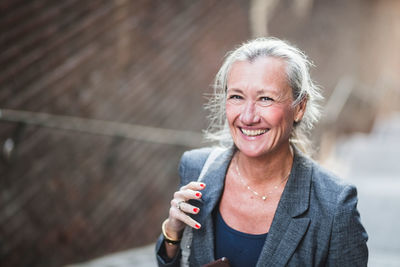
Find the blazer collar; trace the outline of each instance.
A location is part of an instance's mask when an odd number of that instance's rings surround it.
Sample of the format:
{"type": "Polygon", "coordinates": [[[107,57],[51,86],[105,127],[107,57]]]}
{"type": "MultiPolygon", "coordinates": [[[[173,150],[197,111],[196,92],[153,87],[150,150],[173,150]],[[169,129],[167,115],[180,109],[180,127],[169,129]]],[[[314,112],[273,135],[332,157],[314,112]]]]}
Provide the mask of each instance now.
{"type": "Polygon", "coordinates": [[[290,176],[281,198],[280,203],[290,216],[294,217],[298,216],[307,211],[309,205],[311,178],[312,169],[311,162],[299,149],[293,146],[294,148],[294,156],[292,168],[290,176]]]}
{"type": "Polygon", "coordinates": [[[227,170],[233,155],[234,149],[233,147],[225,149],[220,155],[210,166],[208,170],[205,174],[202,181],[206,184],[206,188],[202,192],[202,204],[200,208],[201,210],[198,216],[193,217],[203,226],[198,230],[193,230],[193,239],[192,244],[195,249],[192,250],[193,255],[199,266],[210,262],[214,260],[214,226],[212,212],[218,203],[223,191],[225,178],[227,170]]]}
{"type": "MultiPolygon", "coordinates": [[[[311,181],[311,165],[309,160],[294,146],[294,157],[292,170],[287,183],[283,192],[265,243],[258,261],[258,266],[284,266],[296,248],[298,244],[308,228],[309,222],[309,218],[296,218],[300,215],[307,211],[309,206],[309,202],[311,181]]],[[[232,147],[224,151],[210,166],[203,178],[207,188],[203,190],[201,211],[195,218],[203,227],[198,230],[193,230],[193,246],[195,249],[191,251],[200,265],[214,260],[214,228],[212,212],[216,206],[222,194],[226,172],[235,149],[232,147]]]]}
{"type": "Polygon", "coordinates": [[[311,162],[296,148],[294,148],[294,159],[291,174],[283,192],[265,243],[259,258],[257,266],[285,266],[301,240],[307,230],[311,219],[298,217],[309,209],[309,205],[312,169],[311,162]]]}

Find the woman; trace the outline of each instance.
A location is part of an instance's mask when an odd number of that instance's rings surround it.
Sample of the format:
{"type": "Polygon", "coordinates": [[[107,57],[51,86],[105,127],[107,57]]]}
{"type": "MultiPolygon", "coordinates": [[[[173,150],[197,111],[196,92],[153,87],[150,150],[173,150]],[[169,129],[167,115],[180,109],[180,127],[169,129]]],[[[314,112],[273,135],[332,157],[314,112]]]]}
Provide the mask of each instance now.
{"type": "Polygon", "coordinates": [[[229,54],[216,77],[214,96],[209,105],[212,115],[208,135],[211,139],[220,141],[225,149],[207,148],[190,151],[184,154],[180,164],[181,188],[174,194],[169,212],[169,218],[162,224],[162,233],[156,247],[159,266],[178,266],[182,265],[202,266],[222,257],[228,258],[231,266],[366,266],[368,257],[367,235],[361,223],[357,209],[357,195],[355,187],[339,180],[305,155],[305,148],[309,142],[306,133],[318,119],[319,111],[316,103],[321,97],[317,88],[311,81],[308,70],[310,63],[302,52],[285,42],[271,38],[260,38],[244,44],[229,54]],[[182,237],[186,244],[180,244],[182,237]]]}

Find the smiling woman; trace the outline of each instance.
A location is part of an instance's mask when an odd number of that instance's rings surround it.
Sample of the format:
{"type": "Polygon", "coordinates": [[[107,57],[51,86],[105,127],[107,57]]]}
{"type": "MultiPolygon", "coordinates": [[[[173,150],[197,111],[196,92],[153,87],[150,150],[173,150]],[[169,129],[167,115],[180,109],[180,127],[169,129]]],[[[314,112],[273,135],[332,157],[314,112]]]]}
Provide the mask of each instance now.
{"type": "MultiPolygon", "coordinates": [[[[286,84],[292,93],[292,105],[297,105],[306,98],[307,106],[303,119],[295,121],[294,128],[291,134],[290,141],[297,144],[298,148],[307,154],[311,151],[311,143],[309,139],[308,134],[318,120],[320,115],[320,108],[318,103],[322,98],[319,88],[314,84],[309,74],[309,66],[312,65],[305,54],[293,46],[276,38],[259,38],[243,45],[229,54],[216,76],[214,87],[214,93],[207,106],[210,111],[210,124],[206,132],[206,138],[212,141],[217,141],[229,147],[232,143],[232,139],[229,133],[229,128],[226,119],[226,114],[225,105],[229,74],[231,73],[232,65],[245,62],[252,63],[260,58],[279,59],[281,65],[283,65],[280,74],[281,80],[286,79],[286,84]]],[[[281,101],[280,88],[268,88],[269,93],[275,93],[275,99],[268,99],[266,105],[270,105],[272,100],[281,101]]]]}
{"type": "Polygon", "coordinates": [[[368,257],[367,235],[361,223],[357,209],[357,193],[355,187],[342,181],[321,167],[302,152],[304,145],[309,143],[306,133],[318,119],[319,111],[316,101],[321,98],[317,87],[312,83],[308,70],[309,62],[304,54],[294,47],[278,39],[264,38],[250,41],[229,54],[216,77],[214,97],[210,100],[211,122],[207,135],[210,139],[220,141],[221,147],[199,149],[186,152],[180,162],[181,188],[174,194],[169,212],[169,218],[164,221],[156,249],[159,266],[201,266],[222,258],[234,266],[366,266],[368,257]]]}
{"type": "Polygon", "coordinates": [[[233,64],[229,73],[227,86],[226,115],[232,138],[234,143],[241,152],[249,156],[258,157],[269,154],[274,150],[276,158],[276,153],[284,153],[289,151],[289,142],[287,142],[293,129],[293,122],[301,120],[305,110],[305,99],[296,105],[291,105],[294,101],[291,90],[285,75],[286,63],[280,59],[269,57],[260,57],[252,62],[244,61],[238,61],[233,64]]]}

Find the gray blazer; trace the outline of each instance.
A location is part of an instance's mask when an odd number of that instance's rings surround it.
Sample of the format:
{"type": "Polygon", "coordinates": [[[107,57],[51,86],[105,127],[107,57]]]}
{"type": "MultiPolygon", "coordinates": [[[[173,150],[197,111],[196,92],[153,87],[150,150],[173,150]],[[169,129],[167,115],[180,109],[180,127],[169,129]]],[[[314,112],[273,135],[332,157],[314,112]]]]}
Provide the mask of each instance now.
{"type": "MultiPolygon", "coordinates": [[[[360,221],[360,217],[357,208],[357,192],[355,187],[339,179],[302,154],[299,150],[295,149],[294,161],[291,174],[284,190],[258,261],[257,266],[367,266],[368,256],[367,240],[368,236],[360,221]]],[[[202,202],[198,205],[202,211],[194,217],[203,227],[199,230],[193,230],[193,239],[191,248],[190,261],[190,266],[200,266],[214,260],[214,225],[212,211],[216,208],[223,191],[225,175],[233,153],[233,149],[227,149],[209,168],[203,179],[207,186],[202,192],[202,202]]],[[[197,179],[212,148],[204,148],[185,152],[182,157],[179,169],[182,186],[197,179]]],[[[162,234],[156,245],[157,258],[159,266],[179,266],[180,258],[180,253],[171,261],[167,262],[160,256],[164,244],[162,234]]]]}

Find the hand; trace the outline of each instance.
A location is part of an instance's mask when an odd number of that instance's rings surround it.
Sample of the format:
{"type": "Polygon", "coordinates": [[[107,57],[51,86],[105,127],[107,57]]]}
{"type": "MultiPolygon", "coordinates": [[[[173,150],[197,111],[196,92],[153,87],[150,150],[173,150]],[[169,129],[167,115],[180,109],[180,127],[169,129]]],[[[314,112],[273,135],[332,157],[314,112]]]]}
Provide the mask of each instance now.
{"type": "Polygon", "coordinates": [[[200,191],[204,189],[206,185],[200,182],[190,182],[190,183],[180,188],[180,190],[174,193],[174,197],[171,201],[171,206],[169,212],[169,216],[168,221],[166,225],[166,230],[169,236],[173,238],[180,239],[185,226],[188,225],[196,229],[200,229],[201,225],[196,221],[191,218],[188,214],[195,214],[199,213],[200,209],[188,203],[188,200],[193,199],[201,199],[202,195],[200,191]]]}

